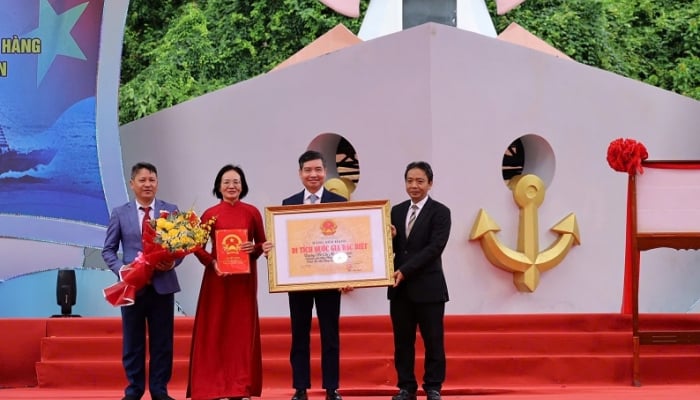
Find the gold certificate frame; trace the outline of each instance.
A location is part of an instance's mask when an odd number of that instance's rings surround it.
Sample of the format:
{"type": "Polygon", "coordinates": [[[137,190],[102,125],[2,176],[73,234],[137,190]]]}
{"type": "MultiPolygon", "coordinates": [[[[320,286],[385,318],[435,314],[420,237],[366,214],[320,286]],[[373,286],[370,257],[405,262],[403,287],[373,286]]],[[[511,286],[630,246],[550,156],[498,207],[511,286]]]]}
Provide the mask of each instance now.
{"type": "Polygon", "coordinates": [[[307,290],[340,288],[348,286],[357,287],[389,286],[393,284],[393,255],[391,235],[390,208],[388,200],[364,201],[265,207],[266,231],[268,239],[275,244],[268,256],[269,292],[285,292],[307,290]]]}

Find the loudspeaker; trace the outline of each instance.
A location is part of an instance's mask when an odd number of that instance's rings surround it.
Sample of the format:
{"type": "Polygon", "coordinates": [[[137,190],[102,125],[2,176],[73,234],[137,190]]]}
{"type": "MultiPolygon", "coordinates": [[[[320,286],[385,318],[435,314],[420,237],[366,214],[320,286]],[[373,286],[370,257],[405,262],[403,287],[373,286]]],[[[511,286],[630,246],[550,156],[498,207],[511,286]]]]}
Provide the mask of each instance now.
{"type": "Polygon", "coordinates": [[[73,270],[58,270],[56,288],[56,295],[57,303],[61,308],[61,315],[55,315],[52,317],[73,317],[77,315],[71,315],[72,306],[76,304],[77,292],[77,287],[75,271],[73,270]]]}

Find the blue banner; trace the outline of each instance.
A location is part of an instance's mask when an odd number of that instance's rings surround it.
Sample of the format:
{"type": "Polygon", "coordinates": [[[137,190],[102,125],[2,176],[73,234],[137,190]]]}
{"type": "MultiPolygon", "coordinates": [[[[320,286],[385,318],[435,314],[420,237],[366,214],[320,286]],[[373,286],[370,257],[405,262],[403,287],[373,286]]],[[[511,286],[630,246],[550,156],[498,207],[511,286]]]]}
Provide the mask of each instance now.
{"type": "MultiPolygon", "coordinates": [[[[103,1],[67,0],[3,0],[0,9],[0,216],[27,217],[23,218],[5,218],[0,226],[0,236],[56,241],[56,233],[44,229],[30,230],[12,225],[32,224],[38,226],[48,221],[63,221],[68,225],[91,225],[104,226],[108,223],[109,213],[100,172],[96,131],[96,104],[97,74],[103,7],[103,1]]],[[[69,234],[64,241],[80,245],[81,239],[69,234]]]]}

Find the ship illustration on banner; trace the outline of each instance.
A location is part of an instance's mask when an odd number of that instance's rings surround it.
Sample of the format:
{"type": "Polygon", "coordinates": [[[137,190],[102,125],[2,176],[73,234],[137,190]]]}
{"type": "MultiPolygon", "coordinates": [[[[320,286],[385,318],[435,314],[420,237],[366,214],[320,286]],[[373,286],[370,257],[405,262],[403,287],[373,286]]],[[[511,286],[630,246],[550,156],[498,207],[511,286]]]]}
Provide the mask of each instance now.
{"type": "Polygon", "coordinates": [[[9,172],[24,172],[34,170],[41,165],[48,165],[53,159],[56,154],[56,149],[47,148],[43,149],[35,149],[27,151],[19,151],[10,147],[4,132],[5,126],[0,125],[0,177],[9,172]]]}

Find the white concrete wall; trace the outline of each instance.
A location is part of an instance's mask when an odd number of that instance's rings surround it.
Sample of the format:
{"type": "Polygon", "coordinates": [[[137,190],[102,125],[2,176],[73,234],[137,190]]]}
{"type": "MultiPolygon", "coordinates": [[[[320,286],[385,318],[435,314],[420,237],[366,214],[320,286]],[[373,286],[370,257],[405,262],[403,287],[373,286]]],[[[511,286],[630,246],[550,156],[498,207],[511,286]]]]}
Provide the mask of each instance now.
{"type": "MultiPolygon", "coordinates": [[[[612,171],[605,160],[608,143],[618,137],[632,137],[645,143],[652,159],[699,159],[700,103],[626,78],[459,29],[429,24],[360,44],[217,91],[121,127],[124,169],[143,159],[158,165],[161,197],[201,211],[217,202],[210,193],[216,171],[227,162],[243,166],[251,188],[247,200],[260,208],[279,204],[284,197],[301,189],[295,160],[318,135],[331,132],[345,136],[357,151],[361,173],[354,200],[388,199],[395,204],[406,199],[403,182],[404,165],[413,160],[430,161],[436,173],[432,196],[451,207],[453,228],[444,258],[451,298],[446,311],[451,314],[483,313],[619,312],[622,297],[625,230],[626,175],[612,171]],[[518,210],[501,178],[501,161],[507,145],[524,134],[536,140],[531,152],[552,150],[548,161],[540,156],[525,168],[548,176],[546,197],[539,214],[541,248],[547,247],[555,237],[547,230],[571,211],[577,215],[582,241],[558,267],[544,273],[535,293],[520,293],[513,287],[511,275],[490,265],[478,244],[467,239],[478,210],[484,207],[502,228],[498,239],[515,248],[518,210]]],[[[700,270],[696,253],[661,250],[643,255],[641,307],[643,311],[686,312],[694,308],[700,294],[700,270]]],[[[359,289],[343,298],[343,315],[387,314],[388,308],[384,288],[359,289]]],[[[202,271],[195,258],[189,258],[178,269],[184,289],[176,298],[188,314],[194,312],[202,271]]],[[[287,295],[267,293],[266,265],[259,262],[259,296],[261,316],[287,315],[287,295]]]]}

